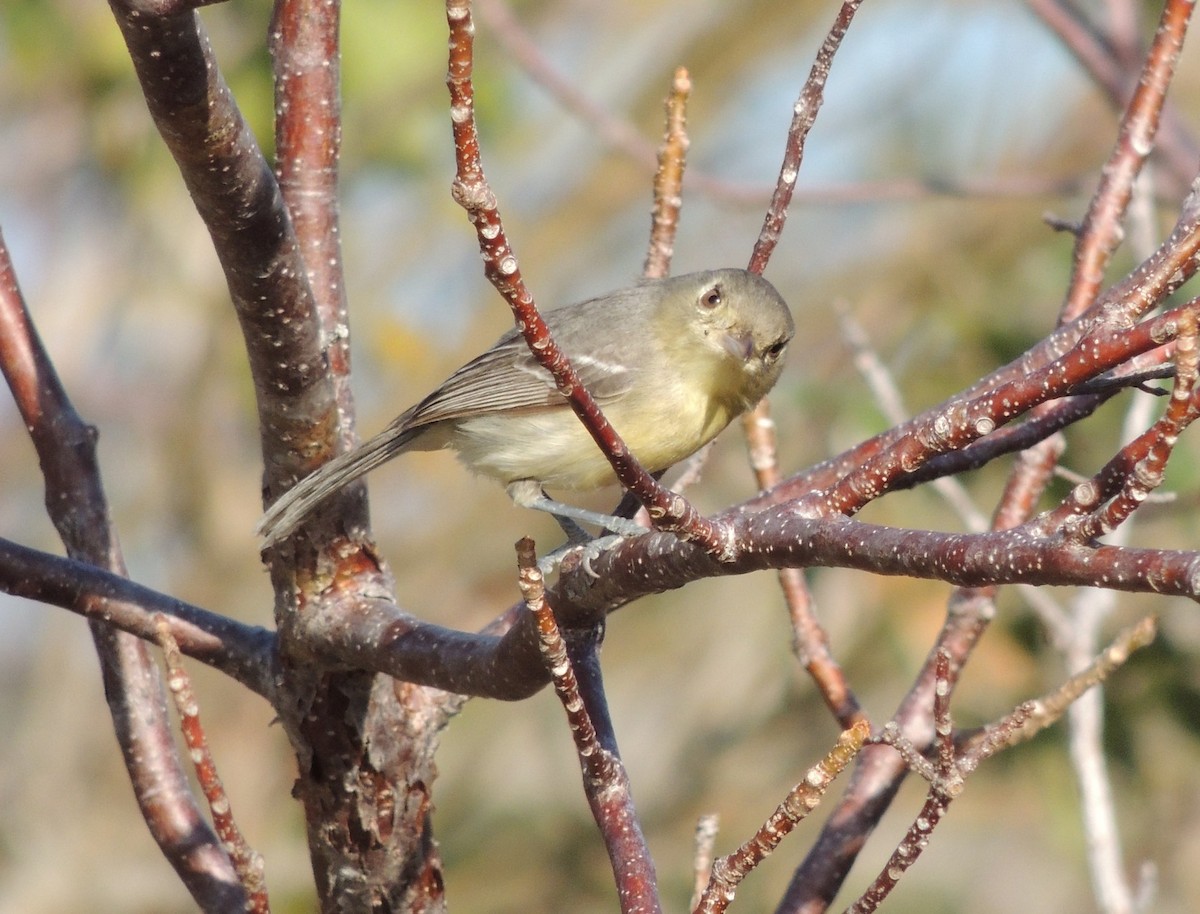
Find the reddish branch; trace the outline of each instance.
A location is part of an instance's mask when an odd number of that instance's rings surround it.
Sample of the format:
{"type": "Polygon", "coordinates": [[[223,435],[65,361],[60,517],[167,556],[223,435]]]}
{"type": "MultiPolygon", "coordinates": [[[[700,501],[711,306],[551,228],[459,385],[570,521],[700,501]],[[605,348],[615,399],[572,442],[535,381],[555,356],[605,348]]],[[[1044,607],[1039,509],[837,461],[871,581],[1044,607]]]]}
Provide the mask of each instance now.
{"type": "Polygon", "coordinates": [[[711,554],[724,555],[729,551],[728,531],[703,516],[684,498],[665,489],[638,463],[582,384],[565,354],[554,341],[522,278],[518,262],[504,231],[495,195],[484,176],[474,110],[473,65],[474,29],[469,0],[447,0],[447,15],[450,31],[448,78],[457,169],[452,189],[454,199],[463,207],[476,231],[486,276],[509,304],[517,324],[537,362],[554,376],[559,390],[609,460],[620,483],[643,503],[656,527],[673,532],[684,539],[700,542],[711,554]]]}
{"type": "MultiPolygon", "coordinates": [[[[1192,276],[1200,263],[1200,196],[1190,194],[1170,235],[1146,261],[1104,293],[1088,317],[1060,326],[1024,354],[942,403],[815,466],[790,477],[760,499],[748,502],[744,508],[754,511],[764,503],[780,503],[843,482],[863,490],[859,496],[847,493],[853,504],[865,493],[868,499],[931,477],[924,465],[937,459],[947,471],[968,461],[967,453],[979,449],[970,458],[972,465],[981,465],[977,457],[1005,450],[1003,443],[1008,434],[1023,447],[1038,441],[1036,434],[1026,435],[1027,431],[1050,433],[1093,410],[1100,401],[1081,398],[1048,423],[1038,416],[1040,428],[991,431],[984,440],[975,421],[992,422],[994,430],[1017,415],[967,416],[968,398],[974,397],[975,408],[986,402],[994,391],[1009,383],[1023,387],[1031,374],[1041,371],[1074,347],[1081,361],[1073,366],[1063,366],[1081,385],[1105,372],[1087,370],[1091,352],[1078,344],[1085,333],[1104,333],[1101,326],[1108,324],[1105,347],[1120,346],[1123,335],[1139,334],[1138,344],[1120,351],[1108,349],[1117,360],[1106,359],[1105,364],[1118,365],[1124,358],[1145,368],[1163,358],[1144,338],[1146,330],[1162,332],[1162,318],[1129,331],[1129,325],[1168,297],[1192,276]],[[909,464],[897,463],[884,472],[892,487],[884,488],[870,466],[880,469],[879,456],[890,452],[892,459],[907,451],[909,464]],[[932,452],[921,454],[920,437],[933,444],[932,452]],[[947,436],[963,450],[948,450],[947,436]],[[988,440],[1001,440],[1002,446],[994,451],[988,440]],[[937,455],[946,450],[944,461],[937,455]]],[[[1069,396],[1072,390],[1060,389],[1058,396],[1069,396]]],[[[1019,411],[1030,406],[1016,402],[1019,411]]],[[[1166,342],[1172,334],[1165,334],[1159,342],[1166,342]]]]}
{"type": "MultiPolygon", "coordinates": [[[[342,451],[356,444],[353,395],[350,385],[350,320],[346,299],[339,226],[338,169],[341,135],[340,57],[339,35],[340,4],[307,0],[281,0],[274,5],[269,44],[273,64],[276,107],[275,126],[276,172],[282,198],[289,214],[314,300],[315,314],[323,333],[324,371],[332,388],[334,416],[313,425],[312,436],[299,451],[325,459],[327,446],[342,451]]],[[[366,524],[365,503],[357,486],[340,504],[338,531],[366,524]]]]}
{"type": "MultiPolygon", "coordinates": [[[[327,909],[351,902],[376,911],[432,909],[441,905],[440,857],[427,831],[434,755],[447,710],[446,695],[431,701],[428,693],[338,662],[333,671],[311,661],[335,653],[327,645],[341,596],[357,593],[387,594],[390,584],[369,547],[270,555],[280,637],[282,698],[276,706],[300,762],[296,794],[305,807],[317,892],[327,909]]],[[[211,235],[243,333],[256,393],[268,490],[276,491],[326,458],[345,432],[349,399],[331,367],[305,260],[276,178],[225,85],[206,38],[194,14],[158,15],[155,8],[113,0],[114,9],[153,118],[211,235]]],[[[310,189],[332,187],[336,137],[317,149],[302,148],[289,129],[318,129],[337,120],[336,75],[313,76],[306,68],[328,62],[290,57],[286,52],[276,57],[283,81],[297,80],[280,92],[281,140],[298,158],[282,171],[301,197],[310,189]],[[288,121],[317,112],[303,127],[288,121]]],[[[280,10],[274,28],[319,54],[336,45],[336,4],[316,13],[314,4],[287,3],[280,10]]],[[[363,519],[361,486],[350,488],[325,502],[309,527],[342,544],[363,519]]],[[[327,257],[336,226],[328,214],[306,222],[306,237],[327,257]]],[[[338,270],[314,267],[323,285],[320,299],[338,312],[338,270]]],[[[401,617],[392,604],[387,623],[401,617]]],[[[311,215],[300,202],[302,219],[311,215]]]]}
{"type": "Polygon", "coordinates": [[[962,739],[961,762],[970,771],[995,751],[1027,741],[1059,720],[1085,691],[1102,683],[1127,662],[1133,652],[1151,644],[1157,635],[1157,617],[1150,615],[1120,631],[1110,644],[1084,669],[1073,675],[1052,692],[1026,703],[1013,714],[962,739]]]}
{"type": "Polygon", "coordinates": [[[671,91],[666,100],[666,124],[663,141],[658,152],[658,165],[654,181],[651,233],[643,273],[646,278],[660,278],[669,275],[682,202],[682,183],[690,141],[686,129],[686,108],[692,85],[687,70],[681,66],[675,70],[671,91]]]}
{"type": "Polygon", "coordinates": [[[207,801],[215,830],[228,853],[247,895],[245,910],[257,914],[268,914],[270,908],[265,884],[263,859],[246,841],[233,816],[231,806],[209,747],[207,737],[199,716],[199,706],[189,677],[183,666],[179,646],[172,634],[172,620],[162,613],[155,613],[154,620],[156,639],[163,652],[168,675],[168,684],[179,716],[180,726],[201,789],[207,801]]]}
{"type": "Polygon", "coordinates": [[[134,0],[110,0],[149,109],[212,238],[243,333],[256,395],[268,481],[275,487],[324,458],[338,419],[336,393],[324,367],[322,339],[318,323],[313,320],[315,305],[304,261],[275,177],[223,79],[205,33],[194,13],[163,14],[157,3],[140,4],[134,0]]]}
{"type": "Polygon", "coordinates": [[[1133,194],[1133,185],[1154,145],[1167,92],[1179,57],[1194,3],[1183,0],[1173,0],[1165,6],[1152,46],[1147,54],[1140,78],[1123,116],[1116,145],[1101,173],[1101,179],[1079,231],[1073,257],[1073,274],[1060,319],[1064,322],[1077,318],[1096,300],[1112,256],[1123,237],[1121,223],[1133,194]]]}
{"type": "MultiPolygon", "coordinates": [[[[977,535],[939,533],[872,526],[844,519],[802,519],[787,507],[764,511],[735,523],[739,541],[748,545],[731,563],[717,561],[697,547],[679,543],[668,535],[651,535],[621,544],[592,563],[601,580],[575,575],[560,583],[550,595],[563,625],[584,629],[603,620],[607,613],[648,594],[678,588],[701,578],[788,566],[848,567],[878,573],[932,578],[974,587],[1010,583],[1094,585],[1101,578],[1115,590],[1167,593],[1200,599],[1200,559],[1192,552],[1067,544],[1057,537],[1036,534],[1028,527],[977,535]]],[[[458,632],[402,615],[390,600],[345,596],[338,602],[339,622],[324,629],[324,639],[306,643],[310,663],[319,666],[347,666],[387,674],[401,680],[467,694],[510,700],[528,697],[549,681],[537,652],[536,630],[520,621],[501,637],[458,632]]]]}
{"type": "Polygon", "coordinates": [[[1170,401],[1164,415],[1149,429],[1127,445],[1091,479],[1075,487],[1058,509],[1046,515],[1042,523],[1048,530],[1061,528],[1067,537],[1081,543],[1091,542],[1113,531],[1131,515],[1161,483],[1167,462],[1182,432],[1197,417],[1196,386],[1197,364],[1197,317],[1192,311],[1183,311],[1177,319],[1179,335],[1176,344],[1176,373],[1170,401]]]}
{"type": "Polygon", "coordinates": [[[798,176],[806,139],[823,101],[824,90],[834,57],[862,0],[845,0],[819,51],[794,108],[794,115],[789,127],[780,174],[759,235],[750,258],[748,269],[753,272],[762,273],[780,237],[798,176]]]}
{"type": "Polygon", "coordinates": [[[336,382],[345,384],[349,374],[349,340],[345,329],[348,321],[339,232],[338,165],[341,138],[339,8],[337,3],[315,3],[304,0],[279,0],[274,8],[269,40],[275,76],[276,115],[275,120],[276,170],[280,189],[299,243],[321,322],[328,335],[329,370],[336,382]]]}
{"type": "Polygon", "coordinates": [[[934,721],[936,763],[927,762],[917,747],[903,738],[898,727],[891,723],[885,727],[881,741],[896,748],[909,767],[929,780],[931,786],[925,802],[909,830],[869,888],[848,910],[854,914],[869,914],[877,909],[894,888],[907,869],[917,860],[928,843],[930,835],[940,822],[949,804],[963,789],[962,776],[955,765],[953,735],[949,707],[949,697],[952,691],[950,653],[939,649],[935,654],[934,721]]]}
{"type": "MultiPolygon", "coordinates": [[[[1118,37],[1098,29],[1086,20],[1084,10],[1064,0],[1027,0],[1028,5],[1054,32],[1103,92],[1114,110],[1122,110],[1137,78],[1136,37],[1121,29],[1118,37]]],[[[1174,109],[1168,107],[1160,117],[1163,128],[1157,142],[1159,152],[1172,174],[1176,188],[1186,188],[1195,176],[1197,145],[1174,109]]],[[[1191,12],[1181,8],[1192,5],[1186,0],[1172,0],[1167,4],[1162,21],[1180,23],[1179,15],[1188,16],[1191,12]]],[[[1137,11],[1138,4],[1105,4],[1105,11],[1117,17],[1123,5],[1137,11]]]]}
{"type": "Polygon", "coordinates": [[[945,408],[924,414],[926,421],[918,425],[913,434],[859,465],[857,469],[820,496],[829,510],[850,514],[891,488],[897,478],[907,474],[938,453],[957,450],[986,435],[1042,402],[1069,395],[1075,387],[1145,352],[1158,348],[1177,334],[1176,316],[1197,306],[1191,303],[1127,331],[1102,323],[1093,326],[1067,353],[1044,367],[1019,378],[1009,380],[971,396],[949,402],[945,408]]]}
{"type": "Polygon", "coordinates": [[[565,710],[583,774],[584,791],[609,855],[622,914],[656,914],[660,911],[655,870],[633,803],[628,777],[620,758],[602,744],[588,711],[552,610],[545,598],[544,582],[537,564],[533,541],[526,538],[517,543],[520,588],[528,611],[536,620],[543,661],[565,710]]]}

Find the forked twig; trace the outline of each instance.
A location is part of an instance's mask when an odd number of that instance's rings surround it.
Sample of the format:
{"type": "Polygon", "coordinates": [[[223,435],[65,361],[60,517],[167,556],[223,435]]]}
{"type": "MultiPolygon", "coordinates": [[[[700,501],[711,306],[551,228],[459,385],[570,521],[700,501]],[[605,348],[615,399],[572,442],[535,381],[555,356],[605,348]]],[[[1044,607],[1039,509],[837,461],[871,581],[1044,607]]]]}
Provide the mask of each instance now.
{"type": "Polygon", "coordinates": [[[935,759],[931,762],[904,736],[893,721],[888,724],[874,741],[894,747],[910,769],[931,784],[926,801],[891,857],[871,885],[848,910],[854,914],[867,914],[876,910],[928,845],[929,838],[955,798],[962,794],[966,778],[975,771],[981,762],[1002,750],[1024,741],[1057,721],[1086,690],[1103,682],[1127,661],[1132,652],[1152,642],[1156,628],[1154,617],[1147,617],[1120,633],[1087,669],[1067,680],[1053,692],[1022,704],[996,722],[956,745],[949,705],[952,681],[951,655],[943,650],[938,651],[934,710],[935,732],[935,759]]]}

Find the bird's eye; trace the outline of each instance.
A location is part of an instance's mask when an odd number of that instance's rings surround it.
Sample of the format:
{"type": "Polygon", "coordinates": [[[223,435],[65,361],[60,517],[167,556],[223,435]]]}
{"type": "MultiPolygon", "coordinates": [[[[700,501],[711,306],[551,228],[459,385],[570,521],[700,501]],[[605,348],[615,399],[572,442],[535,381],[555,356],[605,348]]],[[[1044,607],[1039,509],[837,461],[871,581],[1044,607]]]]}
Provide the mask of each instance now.
{"type": "Polygon", "coordinates": [[[775,361],[782,355],[786,348],[788,343],[787,338],[778,340],[765,350],[764,355],[767,361],[775,361]]]}
{"type": "Polygon", "coordinates": [[[704,292],[700,298],[700,303],[707,308],[714,308],[720,305],[723,300],[723,293],[720,285],[716,285],[704,292]]]}

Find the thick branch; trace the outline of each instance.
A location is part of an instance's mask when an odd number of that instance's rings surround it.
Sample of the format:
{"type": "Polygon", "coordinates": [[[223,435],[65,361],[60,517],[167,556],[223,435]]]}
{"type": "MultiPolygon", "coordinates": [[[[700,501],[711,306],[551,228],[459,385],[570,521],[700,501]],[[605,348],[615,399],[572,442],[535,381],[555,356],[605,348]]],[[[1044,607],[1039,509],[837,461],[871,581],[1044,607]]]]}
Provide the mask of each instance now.
{"type": "MultiPolygon", "coordinates": [[[[1160,593],[1200,600],[1200,553],[1077,544],[1062,536],[1038,534],[1035,523],[981,534],[954,534],[876,526],[845,518],[805,519],[787,505],[732,520],[738,549],[731,562],[717,559],[699,547],[662,532],[626,540],[591,561],[596,578],[581,568],[564,574],[549,596],[561,625],[584,630],[601,623],[607,614],[646,595],[676,589],[703,578],[790,567],[843,567],[883,574],[934,579],[969,587],[1015,583],[1092,586],[1100,581],[1113,590],[1160,593]]],[[[388,674],[399,679],[467,694],[510,700],[525,698],[549,681],[537,651],[537,631],[529,616],[522,615],[504,636],[470,635],[415,621],[385,601],[357,598],[330,604],[320,636],[304,639],[322,653],[313,659],[326,664],[343,664],[388,674]]]]}
{"type": "Polygon", "coordinates": [[[1158,593],[1200,599],[1200,552],[1075,544],[1060,535],[1039,535],[1034,524],[977,534],[945,533],[866,524],[842,517],[815,519],[800,517],[792,506],[779,506],[734,521],[736,552],[730,561],[716,561],[693,546],[653,534],[621,542],[590,563],[598,579],[580,573],[566,577],[551,596],[563,624],[580,625],[590,614],[612,610],[646,594],[675,589],[700,578],[786,567],[843,567],[883,574],[933,579],[968,587],[1018,583],[1050,585],[1104,586],[1112,590],[1158,593]]]}
{"type": "MultiPolygon", "coordinates": [[[[323,368],[325,359],[306,270],[276,179],[222,77],[206,35],[194,13],[159,16],[141,9],[135,0],[112,0],[111,4],[155,122],[212,237],[243,332],[257,397],[268,479],[277,484],[314,465],[324,455],[286,446],[295,440],[307,441],[313,425],[332,428],[337,422],[335,395],[323,368]]],[[[335,437],[329,433],[318,438],[322,447],[335,437]]]]}

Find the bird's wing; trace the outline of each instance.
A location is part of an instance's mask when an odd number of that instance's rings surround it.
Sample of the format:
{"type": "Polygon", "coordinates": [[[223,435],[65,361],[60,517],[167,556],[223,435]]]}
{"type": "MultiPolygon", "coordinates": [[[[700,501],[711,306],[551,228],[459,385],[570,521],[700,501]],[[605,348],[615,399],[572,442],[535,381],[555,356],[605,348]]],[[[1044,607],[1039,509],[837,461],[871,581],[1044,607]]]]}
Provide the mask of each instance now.
{"type": "MultiPolygon", "coordinates": [[[[455,372],[437,389],[397,421],[405,427],[415,428],[446,420],[475,417],[500,412],[525,412],[564,406],[566,401],[556,388],[552,376],[536,362],[523,339],[512,330],[490,349],[455,372]]],[[[564,346],[582,382],[601,406],[628,390],[633,382],[637,369],[626,364],[617,348],[595,350],[586,355],[570,351],[581,342],[568,327],[555,328],[552,323],[552,331],[562,329],[567,342],[564,346]]]]}

